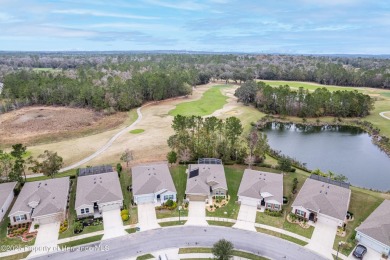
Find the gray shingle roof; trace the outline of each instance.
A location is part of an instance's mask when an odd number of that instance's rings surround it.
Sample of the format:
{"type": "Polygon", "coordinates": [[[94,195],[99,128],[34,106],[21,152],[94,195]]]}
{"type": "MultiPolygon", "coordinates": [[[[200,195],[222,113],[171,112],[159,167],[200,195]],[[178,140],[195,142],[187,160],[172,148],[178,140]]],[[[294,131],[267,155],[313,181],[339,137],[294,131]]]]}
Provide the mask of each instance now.
{"type": "Polygon", "coordinates": [[[308,178],[303,185],[296,198],[292,205],[294,207],[302,206],[307,209],[314,211],[318,211],[322,214],[330,216],[343,221],[348,211],[351,193],[349,189],[320,181],[308,178]]]}
{"type": "Polygon", "coordinates": [[[17,183],[18,182],[10,182],[6,183],[1,183],[0,186],[0,209],[2,208],[8,197],[12,192],[13,194],[13,189],[14,189],[17,183]]]}
{"type": "Polygon", "coordinates": [[[210,185],[214,189],[221,188],[225,190],[228,189],[226,181],[225,173],[223,165],[217,164],[190,164],[188,170],[188,176],[186,190],[186,194],[193,194],[210,195],[210,185]],[[199,168],[199,174],[196,176],[190,178],[190,172],[195,170],[199,168]]]}
{"type": "Polygon", "coordinates": [[[356,228],[356,230],[390,247],[390,200],[386,200],[382,202],[360,226],[356,228]]]}
{"type": "Polygon", "coordinates": [[[165,189],[172,192],[177,192],[174,184],[167,164],[165,162],[160,164],[153,164],[143,165],[132,167],[132,178],[133,194],[136,195],[149,194],[157,192],[165,189]]]}
{"type": "Polygon", "coordinates": [[[79,176],[77,180],[76,200],[75,205],[76,209],[83,205],[92,205],[96,202],[101,203],[123,200],[123,196],[119,179],[117,172],[109,172],[105,173],[83,176],[79,176]]]}
{"type": "Polygon", "coordinates": [[[242,178],[238,193],[239,196],[243,196],[258,199],[262,199],[261,194],[267,192],[273,196],[268,198],[275,200],[281,204],[283,204],[283,175],[274,173],[265,172],[246,169],[242,178]]]}
{"type": "Polygon", "coordinates": [[[13,207],[10,212],[10,216],[18,212],[30,213],[32,209],[28,204],[33,201],[39,201],[38,205],[35,208],[32,217],[39,217],[60,212],[63,212],[66,208],[69,191],[69,177],[64,177],[62,178],[57,178],[25,183],[13,207]]]}

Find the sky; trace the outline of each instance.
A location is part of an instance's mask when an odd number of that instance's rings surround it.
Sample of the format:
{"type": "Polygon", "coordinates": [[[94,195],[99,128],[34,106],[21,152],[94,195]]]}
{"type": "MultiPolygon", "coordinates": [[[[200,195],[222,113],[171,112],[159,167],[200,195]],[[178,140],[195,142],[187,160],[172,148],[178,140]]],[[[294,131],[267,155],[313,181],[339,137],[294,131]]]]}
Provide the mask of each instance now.
{"type": "Polygon", "coordinates": [[[0,0],[0,50],[7,51],[121,51],[144,50],[176,50],[226,52],[283,53],[292,54],[390,54],[390,0],[384,0],[207,0],[92,0],[0,0]]]}

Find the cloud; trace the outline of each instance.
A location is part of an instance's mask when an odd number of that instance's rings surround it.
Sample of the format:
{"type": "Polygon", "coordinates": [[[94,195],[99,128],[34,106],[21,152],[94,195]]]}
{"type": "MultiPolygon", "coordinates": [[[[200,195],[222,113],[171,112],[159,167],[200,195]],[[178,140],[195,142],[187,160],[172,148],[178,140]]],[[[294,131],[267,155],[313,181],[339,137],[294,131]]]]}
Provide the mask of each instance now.
{"type": "Polygon", "coordinates": [[[127,14],[117,13],[103,12],[94,10],[82,9],[67,9],[63,10],[53,10],[52,13],[60,14],[77,15],[87,15],[99,17],[112,17],[117,18],[136,19],[143,19],[147,20],[158,19],[157,17],[144,16],[127,14]]]}
{"type": "Polygon", "coordinates": [[[187,10],[192,11],[205,9],[206,7],[205,5],[192,1],[178,1],[173,3],[171,2],[166,2],[159,0],[144,0],[146,3],[158,6],[175,9],[187,10]]]}
{"type": "Polygon", "coordinates": [[[21,19],[17,19],[17,18],[13,16],[3,12],[0,12],[0,23],[13,23],[22,21],[21,19]]]}

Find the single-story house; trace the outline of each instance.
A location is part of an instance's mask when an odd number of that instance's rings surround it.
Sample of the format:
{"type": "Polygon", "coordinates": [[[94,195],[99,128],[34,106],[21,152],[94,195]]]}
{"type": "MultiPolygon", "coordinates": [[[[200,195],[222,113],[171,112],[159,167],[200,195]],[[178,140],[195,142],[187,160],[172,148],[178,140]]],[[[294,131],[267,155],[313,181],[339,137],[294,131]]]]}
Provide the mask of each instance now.
{"type": "Polygon", "coordinates": [[[328,178],[315,175],[311,175],[305,182],[299,192],[292,205],[292,212],[298,216],[307,220],[316,221],[318,217],[328,218],[337,222],[340,227],[344,224],[349,206],[351,194],[348,183],[341,182],[332,180],[328,178]]]}
{"type": "Polygon", "coordinates": [[[160,164],[156,164],[144,165],[132,167],[132,183],[134,202],[136,204],[154,203],[160,205],[164,204],[167,200],[171,200],[176,201],[177,197],[176,189],[174,184],[167,163],[162,163],[160,164]]]}
{"type": "Polygon", "coordinates": [[[191,201],[204,201],[210,197],[215,196],[223,196],[227,195],[228,190],[224,168],[222,164],[201,164],[190,164],[188,167],[188,172],[186,190],[186,198],[191,201]]]}
{"type": "Polygon", "coordinates": [[[9,208],[9,207],[12,202],[14,198],[14,188],[16,187],[17,183],[18,182],[10,182],[6,183],[1,183],[0,186],[0,222],[2,221],[4,216],[9,208]]]}
{"type": "Polygon", "coordinates": [[[283,200],[283,174],[279,174],[246,169],[244,172],[238,192],[238,199],[239,203],[249,205],[255,206],[258,208],[264,207],[270,210],[278,211],[282,210],[283,200]]]}
{"type": "Polygon", "coordinates": [[[355,238],[362,244],[382,254],[389,256],[390,254],[390,200],[384,200],[367,219],[356,228],[357,233],[355,238]]]}
{"type": "Polygon", "coordinates": [[[78,218],[83,218],[93,216],[96,218],[100,218],[103,211],[106,211],[123,208],[123,196],[119,179],[117,172],[113,171],[112,172],[98,173],[92,173],[89,175],[79,176],[77,179],[77,183],[75,207],[76,213],[78,218]]]}
{"type": "Polygon", "coordinates": [[[61,178],[57,178],[25,183],[9,214],[11,225],[30,222],[38,224],[44,224],[62,221],[65,219],[67,206],[68,206],[70,182],[69,177],[65,177],[61,178]]]}

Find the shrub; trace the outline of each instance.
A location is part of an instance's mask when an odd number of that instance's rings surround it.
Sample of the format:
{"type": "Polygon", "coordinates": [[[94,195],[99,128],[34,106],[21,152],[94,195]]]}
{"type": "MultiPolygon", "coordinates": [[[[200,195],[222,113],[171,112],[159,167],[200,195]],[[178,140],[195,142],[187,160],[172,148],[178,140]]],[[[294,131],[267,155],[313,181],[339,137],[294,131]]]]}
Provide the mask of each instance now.
{"type": "Polygon", "coordinates": [[[74,228],[74,233],[80,233],[82,232],[84,227],[82,223],[78,221],[76,223],[75,221],[74,228]]]}
{"type": "Polygon", "coordinates": [[[123,215],[125,214],[121,215],[123,221],[127,221],[129,219],[129,215],[123,215]]]}
{"type": "Polygon", "coordinates": [[[277,217],[281,217],[282,215],[282,211],[273,211],[266,209],[265,212],[265,214],[270,216],[277,217]]]}
{"type": "Polygon", "coordinates": [[[163,204],[168,207],[172,207],[174,205],[174,201],[170,199],[168,200],[163,204]]]}
{"type": "Polygon", "coordinates": [[[129,211],[126,209],[125,209],[121,211],[121,215],[129,215],[129,211]]]}
{"type": "Polygon", "coordinates": [[[34,229],[38,229],[39,228],[39,224],[35,224],[34,227],[34,229]]]}
{"type": "Polygon", "coordinates": [[[294,221],[298,218],[297,217],[295,214],[291,213],[289,215],[291,220],[294,221]]]}

